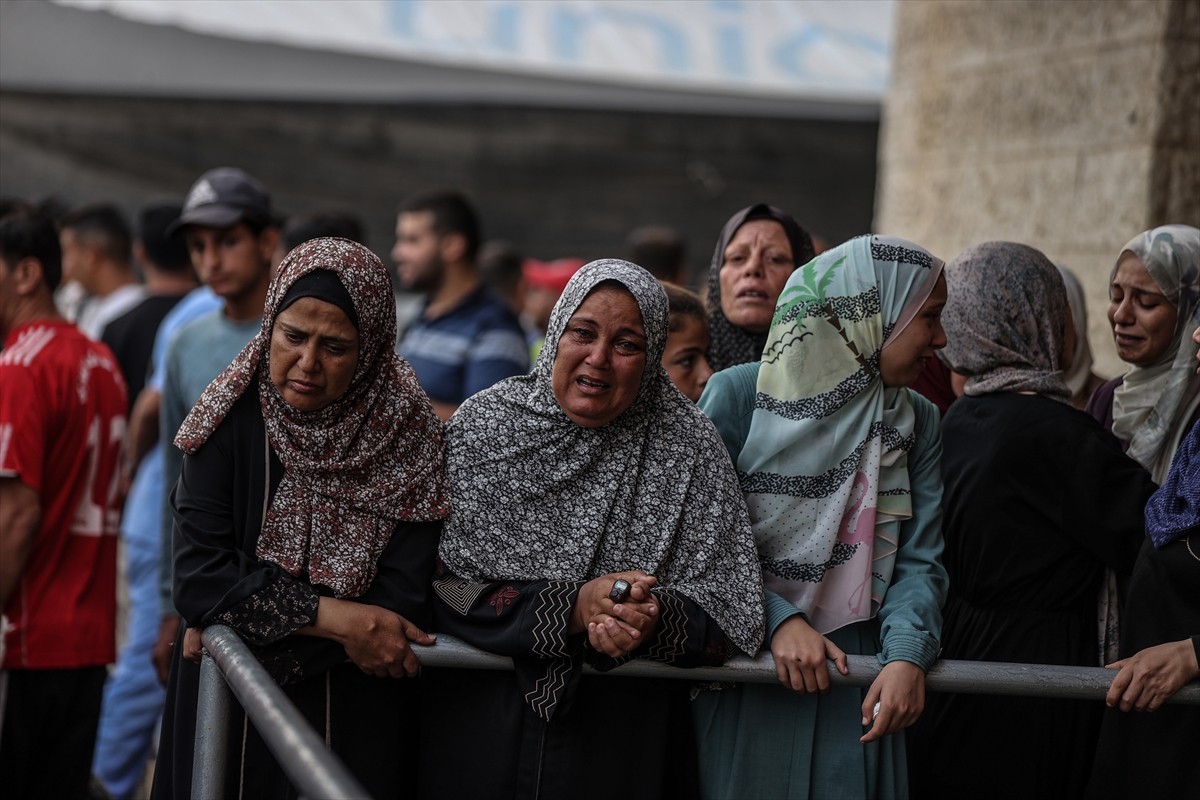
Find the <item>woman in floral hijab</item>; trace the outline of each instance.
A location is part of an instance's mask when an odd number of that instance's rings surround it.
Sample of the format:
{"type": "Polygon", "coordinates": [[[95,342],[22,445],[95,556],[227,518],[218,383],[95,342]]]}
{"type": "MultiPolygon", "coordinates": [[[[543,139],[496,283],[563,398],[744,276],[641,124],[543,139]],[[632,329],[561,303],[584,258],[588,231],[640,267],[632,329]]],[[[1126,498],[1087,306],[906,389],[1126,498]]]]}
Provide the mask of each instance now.
{"type": "MultiPolygon", "coordinates": [[[[299,245],[284,259],[269,288],[261,330],[200,397],[174,441],[185,453],[181,478],[174,491],[174,603],[189,627],[175,647],[154,786],[155,797],[189,797],[200,657],[199,628],[222,623],[240,634],[310,722],[374,797],[399,796],[417,768],[420,692],[414,681],[396,679],[416,675],[418,664],[408,642],[430,644],[428,594],[439,532],[448,508],[441,425],[407,364],[394,354],[395,313],[389,276],[381,261],[363,246],[343,239],[321,238],[299,245]]],[[[240,713],[231,715],[226,794],[247,797],[285,796],[289,783],[256,731],[240,713]]]]}

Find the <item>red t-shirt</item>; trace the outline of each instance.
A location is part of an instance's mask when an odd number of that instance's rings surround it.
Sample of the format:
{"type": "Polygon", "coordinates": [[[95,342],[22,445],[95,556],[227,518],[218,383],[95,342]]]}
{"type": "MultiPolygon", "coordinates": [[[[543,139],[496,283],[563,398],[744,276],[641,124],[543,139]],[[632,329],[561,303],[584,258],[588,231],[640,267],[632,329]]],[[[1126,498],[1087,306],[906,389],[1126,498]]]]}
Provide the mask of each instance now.
{"type": "Polygon", "coordinates": [[[115,655],[116,568],[117,540],[121,502],[119,487],[121,446],[126,424],[126,390],[116,361],[105,345],[89,340],[68,322],[37,321],[11,330],[0,356],[0,477],[15,477],[39,495],[41,517],[24,570],[3,612],[12,627],[6,639],[5,669],[72,668],[110,663],[115,655]]]}

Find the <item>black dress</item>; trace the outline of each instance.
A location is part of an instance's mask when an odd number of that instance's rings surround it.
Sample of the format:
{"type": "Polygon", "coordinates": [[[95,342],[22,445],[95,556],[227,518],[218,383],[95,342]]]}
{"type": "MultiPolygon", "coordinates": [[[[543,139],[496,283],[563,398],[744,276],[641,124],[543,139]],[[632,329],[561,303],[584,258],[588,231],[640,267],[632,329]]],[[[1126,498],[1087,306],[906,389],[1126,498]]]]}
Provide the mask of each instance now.
{"type": "MultiPolygon", "coordinates": [[[[240,634],[305,717],[373,797],[399,797],[411,783],[419,762],[420,682],[409,679],[383,679],[365,675],[348,660],[344,647],[329,640],[289,635],[315,621],[318,595],[328,593],[254,556],[267,494],[267,446],[257,389],[248,389],[203,447],[193,456],[185,456],[182,475],[174,494],[174,601],[187,625],[227,624],[240,634]]],[[[427,631],[430,621],[428,593],[441,523],[400,523],[378,562],[378,574],[366,593],[354,600],[391,609],[427,631]]],[[[182,631],[171,671],[153,789],[155,798],[190,798],[199,665],[180,658],[182,631]]],[[[297,796],[263,742],[235,704],[228,731],[226,793],[228,797],[269,798],[297,796]]],[[[283,466],[272,451],[269,456],[270,490],[273,494],[283,476],[283,466]]]]}
{"type": "MultiPolygon", "coordinates": [[[[1150,713],[1106,708],[1088,798],[1122,798],[1144,797],[1179,798],[1194,796],[1200,787],[1200,706],[1166,705],[1150,713]]],[[[1200,558],[1200,525],[1158,550],[1146,539],[1131,577],[1122,626],[1121,657],[1128,657],[1145,648],[1190,637],[1200,661],[1200,558]]]]}
{"type": "MultiPolygon", "coordinates": [[[[943,420],[944,529],[950,588],[944,612],[942,658],[1099,667],[1097,601],[1106,565],[1122,579],[1129,575],[1144,534],[1143,509],[1155,487],[1144,469],[1122,453],[1116,440],[1083,412],[1042,396],[1001,393],[959,399],[943,420]]],[[[965,694],[930,694],[923,717],[910,733],[910,771],[913,797],[1073,798],[1081,796],[1089,773],[1102,704],[1094,702],[965,694]]]]}
{"type": "MultiPolygon", "coordinates": [[[[699,796],[696,748],[687,680],[580,675],[584,661],[602,670],[618,668],[616,661],[587,647],[584,634],[567,635],[567,624],[582,581],[470,582],[445,572],[436,581],[434,629],[462,639],[482,649],[513,657],[516,672],[442,669],[422,672],[428,706],[424,715],[424,758],[419,795],[428,798],[671,798],[699,796]]],[[[635,654],[681,667],[724,663],[736,650],[695,602],[672,590],[659,590],[660,618],[654,635],[635,654]]]]}

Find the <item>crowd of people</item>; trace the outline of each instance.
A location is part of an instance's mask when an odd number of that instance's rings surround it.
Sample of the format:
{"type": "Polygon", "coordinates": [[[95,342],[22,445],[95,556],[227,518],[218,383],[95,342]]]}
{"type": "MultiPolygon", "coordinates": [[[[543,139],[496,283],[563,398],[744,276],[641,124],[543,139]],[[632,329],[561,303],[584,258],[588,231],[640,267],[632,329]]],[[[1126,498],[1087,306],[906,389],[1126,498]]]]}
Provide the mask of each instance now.
{"type": "MultiPolygon", "coordinates": [[[[88,205],[61,213],[15,200],[0,207],[0,779],[7,797],[139,797],[151,762],[153,798],[190,798],[203,628],[231,626],[372,797],[878,798],[1187,796],[1199,783],[1200,707],[1163,704],[1200,673],[1200,229],[1170,224],[1139,233],[1113,257],[1107,314],[1125,374],[1107,383],[1093,372],[1079,281],[1028,243],[982,242],[946,262],[914,242],[869,234],[826,248],[785,210],[760,202],[735,212],[720,232],[701,295],[691,290],[679,237],[653,225],[633,231],[619,260],[527,259],[508,243],[487,241],[473,204],[454,190],[412,196],[398,209],[391,270],[362,243],[362,225],[342,212],[279,218],[268,188],[240,168],[204,172],[178,204],[146,207],[132,229],[115,205],[88,205]],[[1111,668],[1114,678],[1104,702],[926,692],[926,674],[940,658],[1111,668]],[[778,684],[725,684],[620,676],[621,665],[644,658],[686,669],[763,651],[773,660],[778,684]],[[512,659],[513,671],[422,668],[411,645],[434,646],[440,633],[512,659]],[[879,673],[867,688],[833,687],[829,671],[849,672],[847,654],[877,656],[879,673]],[[117,652],[118,540],[129,604],[117,652]],[[395,289],[423,297],[409,309],[395,289]]],[[[262,799],[297,794],[252,723],[238,710],[226,721],[226,795],[262,799]]]]}

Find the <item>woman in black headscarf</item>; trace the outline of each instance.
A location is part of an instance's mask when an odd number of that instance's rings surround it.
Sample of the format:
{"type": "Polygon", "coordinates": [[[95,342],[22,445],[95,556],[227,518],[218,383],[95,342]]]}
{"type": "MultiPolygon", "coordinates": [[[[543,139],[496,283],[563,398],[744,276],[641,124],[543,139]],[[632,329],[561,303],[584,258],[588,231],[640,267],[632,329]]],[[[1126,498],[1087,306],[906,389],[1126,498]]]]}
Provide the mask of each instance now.
{"type": "Polygon", "coordinates": [[[696,765],[685,681],[580,676],[583,663],[608,670],[640,657],[682,666],[722,662],[736,652],[756,653],[763,631],[761,583],[747,512],[732,466],[714,427],[673,384],[660,364],[669,320],[666,295],[651,274],[628,262],[607,260],[586,265],[573,277],[552,313],[547,340],[532,374],[508,379],[466,401],[449,423],[447,461],[453,508],[438,552],[447,569],[435,581],[435,629],[514,659],[514,673],[444,670],[424,675],[437,715],[426,715],[424,797],[510,797],[687,797],[696,795],[696,765]],[[620,766],[621,781],[592,776],[612,755],[620,766]],[[468,753],[471,769],[454,767],[468,753]]]}
{"type": "MultiPolygon", "coordinates": [[[[442,428],[410,367],[393,353],[395,312],[387,269],[369,250],[345,239],[312,239],[293,250],[281,265],[269,289],[261,330],[199,399],[174,440],[185,453],[182,475],[174,491],[174,603],[188,625],[172,667],[154,786],[155,797],[189,797],[200,653],[199,630],[210,624],[227,624],[241,635],[303,713],[374,797],[398,796],[418,762],[418,689],[413,682],[394,679],[416,674],[418,664],[407,643],[429,644],[427,595],[441,519],[447,514],[442,428]]],[[[227,795],[261,798],[295,795],[264,743],[241,714],[234,713],[228,731],[227,795]]]]}
{"type": "Polygon", "coordinates": [[[761,357],[778,297],[791,273],[811,260],[815,255],[811,237],[790,215],[778,208],[760,203],[741,209],[728,220],[720,233],[710,267],[707,285],[707,301],[711,338],[708,360],[714,372],[739,364],[757,362],[761,357]]]}

